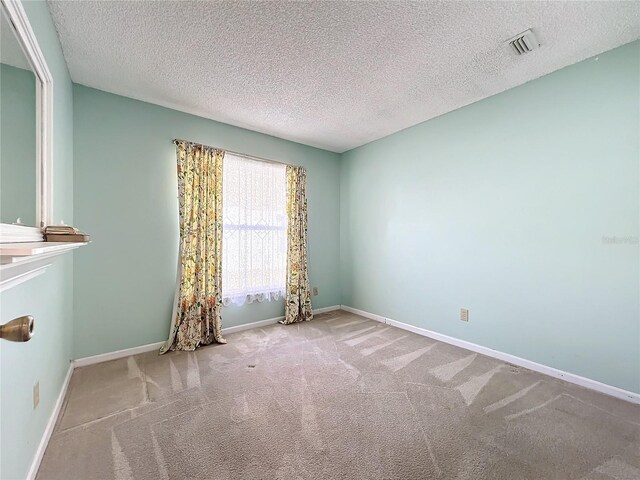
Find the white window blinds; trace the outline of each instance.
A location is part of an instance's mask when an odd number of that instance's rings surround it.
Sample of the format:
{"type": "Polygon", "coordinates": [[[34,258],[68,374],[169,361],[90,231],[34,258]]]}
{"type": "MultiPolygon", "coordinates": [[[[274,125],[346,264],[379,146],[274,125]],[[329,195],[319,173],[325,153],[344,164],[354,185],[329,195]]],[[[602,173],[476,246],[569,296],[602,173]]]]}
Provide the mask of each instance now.
{"type": "Polygon", "coordinates": [[[239,305],[256,300],[260,301],[278,299],[284,296],[286,268],[287,228],[286,203],[286,166],[256,161],[232,154],[226,153],[223,162],[223,237],[222,286],[223,302],[226,306],[231,303],[239,305]]]}

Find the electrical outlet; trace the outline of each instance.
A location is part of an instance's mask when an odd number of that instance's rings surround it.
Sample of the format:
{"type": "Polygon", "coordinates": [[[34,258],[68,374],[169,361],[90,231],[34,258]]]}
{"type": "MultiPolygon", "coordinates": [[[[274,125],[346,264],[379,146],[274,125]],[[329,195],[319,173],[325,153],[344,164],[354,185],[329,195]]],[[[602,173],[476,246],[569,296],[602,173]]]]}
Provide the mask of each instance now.
{"type": "Polygon", "coordinates": [[[469,320],[469,310],[465,308],[461,308],[460,311],[460,320],[463,321],[468,322],[469,320]]]}
{"type": "Polygon", "coordinates": [[[33,390],[33,409],[35,409],[38,405],[40,400],[39,387],[39,381],[34,385],[33,390]]]}
{"type": "Polygon", "coordinates": [[[317,296],[318,294],[318,287],[313,287],[313,296],[317,296]]]}

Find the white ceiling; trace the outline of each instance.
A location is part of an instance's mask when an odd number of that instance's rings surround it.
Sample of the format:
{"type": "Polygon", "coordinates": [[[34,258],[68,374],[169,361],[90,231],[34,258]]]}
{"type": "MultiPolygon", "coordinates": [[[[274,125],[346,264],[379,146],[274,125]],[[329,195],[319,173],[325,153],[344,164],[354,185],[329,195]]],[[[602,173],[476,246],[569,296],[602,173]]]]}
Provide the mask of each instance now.
{"type": "Polygon", "coordinates": [[[346,2],[276,2],[73,1],[48,1],[73,81],[140,100],[151,102],[309,145],[342,152],[513,87],[640,37],[640,3],[567,1],[459,2],[346,2]],[[531,27],[543,46],[520,58],[511,53],[503,41],[531,27]]]}

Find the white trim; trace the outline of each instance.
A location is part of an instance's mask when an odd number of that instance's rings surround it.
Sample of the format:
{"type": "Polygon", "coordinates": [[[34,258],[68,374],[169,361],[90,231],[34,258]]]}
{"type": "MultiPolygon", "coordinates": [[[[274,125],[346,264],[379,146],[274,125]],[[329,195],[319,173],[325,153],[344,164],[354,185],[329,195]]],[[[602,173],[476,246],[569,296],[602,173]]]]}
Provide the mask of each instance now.
{"type": "MultiPolygon", "coordinates": [[[[489,356],[557,378],[631,402],[640,404],[640,394],[623,390],[619,388],[546,366],[508,354],[421,328],[417,327],[344,305],[335,305],[314,310],[314,314],[318,314],[338,310],[342,310],[352,313],[424,336],[489,356]]],[[[78,359],[72,361],[50,418],[46,427],[27,476],[27,480],[34,480],[61,410],[73,370],[77,368],[122,358],[159,349],[165,343],[163,341],[145,345],[78,359]]],[[[223,334],[229,334],[254,328],[258,328],[277,323],[283,316],[231,327],[223,328],[223,334]]]]}
{"type": "MultiPolygon", "coordinates": [[[[153,343],[92,356],[80,358],[73,361],[75,369],[87,366],[123,358],[130,356],[157,350],[166,342],[163,341],[153,343]]],[[[277,323],[280,320],[285,319],[283,316],[235,326],[222,328],[222,334],[229,334],[241,331],[265,326],[277,323]]]]}
{"type": "Polygon", "coordinates": [[[39,275],[43,273],[53,263],[53,257],[60,255],[87,244],[88,243],[54,242],[25,242],[27,243],[4,244],[0,244],[0,291],[4,291],[39,275]]]}
{"type": "Polygon", "coordinates": [[[341,305],[341,309],[345,311],[359,315],[382,323],[386,323],[386,319],[384,317],[351,307],[345,305],[341,305]]]}
{"type": "Polygon", "coordinates": [[[6,243],[0,244],[0,264],[23,263],[35,258],[40,258],[44,255],[59,254],[75,249],[88,244],[90,242],[21,242],[17,243],[6,243]]]}
{"type": "Polygon", "coordinates": [[[272,318],[243,324],[235,326],[228,327],[222,328],[223,335],[235,333],[256,328],[259,328],[277,323],[285,318],[284,316],[281,316],[272,318]]]}
{"type": "Polygon", "coordinates": [[[8,224],[0,223],[0,245],[6,243],[31,242],[40,242],[44,241],[44,236],[42,231],[40,228],[14,224],[8,224]]]}
{"type": "Polygon", "coordinates": [[[164,341],[144,345],[115,351],[77,359],[73,361],[74,368],[79,368],[91,365],[105,362],[130,356],[157,350],[164,344],[164,341]]]}
{"type": "Polygon", "coordinates": [[[27,268],[22,268],[22,265],[18,265],[19,268],[12,269],[10,275],[6,274],[4,270],[0,274],[0,292],[4,291],[38,276],[44,273],[51,263],[46,262],[39,266],[33,266],[31,265],[27,268]]]}
{"type": "Polygon", "coordinates": [[[73,363],[71,363],[68,370],[53,410],[50,416],[33,459],[32,463],[26,478],[27,480],[31,480],[35,479],[41,462],[45,453],[47,446],[52,434],[64,402],[69,383],[74,369],[73,363]]]}
{"type": "Polygon", "coordinates": [[[640,393],[632,392],[591,379],[541,364],[516,356],[442,334],[429,330],[383,317],[369,312],[342,305],[340,309],[405,330],[443,342],[504,361],[519,366],[593,390],[636,404],[640,404],[640,393]]]}
{"type": "MultiPolygon", "coordinates": [[[[39,467],[61,410],[72,373],[75,368],[79,368],[112,360],[128,357],[129,356],[152,351],[158,351],[165,341],[161,341],[145,345],[92,356],[78,359],[72,361],[54,409],[44,432],[27,477],[27,480],[35,479],[39,467]]],[[[274,324],[285,317],[283,316],[225,328],[222,329],[223,334],[229,334],[241,331],[274,324]]],[[[314,310],[314,314],[318,314],[341,309],[340,305],[335,305],[314,310]]]]}
{"type": "MultiPolygon", "coordinates": [[[[52,167],[53,161],[52,157],[53,79],[23,6],[20,0],[0,0],[0,5],[6,13],[13,28],[17,40],[38,80],[36,84],[36,146],[36,221],[40,224],[35,228],[42,228],[51,224],[52,208],[52,167]]],[[[24,227],[12,225],[12,229],[18,237],[11,240],[15,242],[42,241],[42,237],[34,240],[32,231],[34,227],[24,227]],[[19,233],[20,229],[24,229],[24,236],[19,233]]]]}
{"type": "MultiPolygon", "coordinates": [[[[223,328],[222,331],[223,334],[230,334],[238,332],[255,328],[259,328],[273,324],[274,324],[285,318],[284,316],[280,316],[272,318],[243,324],[235,326],[227,327],[223,328]]],[[[342,309],[340,305],[331,306],[312,310],[314,315],[342,309]]]]}
{"type": "Polygon", "coordinates": [[[325,307],[313,310],[313,314],[315,315],[329,312],[334,311],[341,310],[341,306],[339,305],[332,305],[334,306],[325,307]]]}
{"type": "MultiPolygon", "coordinates": [[[[122,358],[159,349],[166,342],[162,341],[145,345],[120,350],[103,354],[77,359],[73,361],[74,367],[77,368],[122,358]]],[[[272,318],[224,328],[222,330],[222,334],[230,334],[255,328],[259,328],[274,324],[285,318],[282,316],[272,318]]],[[[340,305],[333,305],[335,306],[326,307],[314,310],[314,315],[342,309],[340,305]]]]}

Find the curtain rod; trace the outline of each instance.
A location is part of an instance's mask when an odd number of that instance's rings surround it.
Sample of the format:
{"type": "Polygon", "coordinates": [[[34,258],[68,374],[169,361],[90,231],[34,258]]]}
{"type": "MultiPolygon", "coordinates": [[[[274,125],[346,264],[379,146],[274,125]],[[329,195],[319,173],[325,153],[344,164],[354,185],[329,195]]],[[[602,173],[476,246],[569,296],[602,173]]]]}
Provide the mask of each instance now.
{"type": "Polygon", "coordinates": [[[208,146],[197,142],[194,142],[175,138],[177,139],[172,140],[173,145],[179,142],[183,142],[188,143],[194,145],[199,145],[210,148],[218,149],[230,154],[261,162],[295,167],[299,167],[299,165],[292,164],[288,163],[264,158],[250,155],[229,150],[224,149],[224,148],[208,146]]]}

